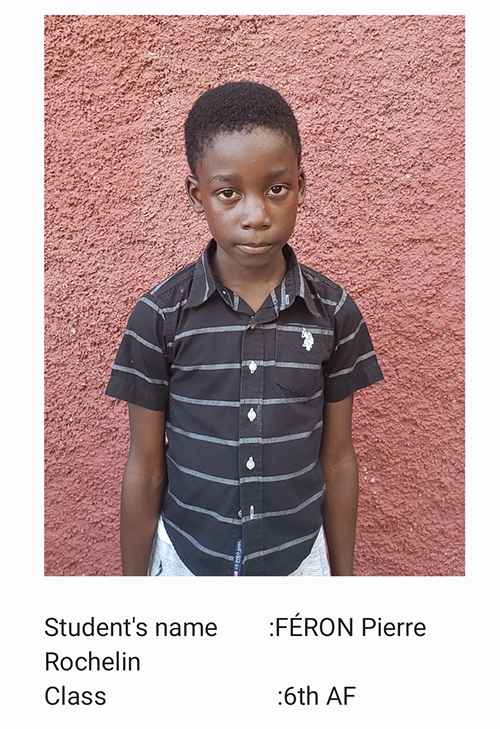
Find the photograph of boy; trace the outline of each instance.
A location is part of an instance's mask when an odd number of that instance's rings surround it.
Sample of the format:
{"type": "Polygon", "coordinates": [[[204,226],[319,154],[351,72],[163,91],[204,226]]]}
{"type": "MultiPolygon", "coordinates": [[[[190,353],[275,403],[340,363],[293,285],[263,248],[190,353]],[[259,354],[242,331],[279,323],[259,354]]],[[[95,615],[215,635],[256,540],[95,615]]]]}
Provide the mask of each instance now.
{"type": "Polygon", "coordinates": [[[184,575],[303,576],[352,575],[358,494],[358,471],[351,433],[353,393],[383,379],[366,324],[355,302],[340,286],[299,262],[289,242],[307,187],[301,164],[301,142],[294,112],[278,92],[257,82],[232,82],[207,90],[194,104],[185,123],[186,152],[190,170],[185,187],[194,211],[204,216],[212,237],[199,259],[161,282],[140,298],[129,319],[106,392],[129,403],[131,445],[123,479],[121,510],[121,544],[124,575],[180,576],[184,575]]]}
{"type": "Polygon", "coordinates": [[[461,576],[465,570],[465,18],[458,15],[46,15],[44,23],[44,313],[44,574],[48,576],[195,575],[250,575],[461,576]]]}

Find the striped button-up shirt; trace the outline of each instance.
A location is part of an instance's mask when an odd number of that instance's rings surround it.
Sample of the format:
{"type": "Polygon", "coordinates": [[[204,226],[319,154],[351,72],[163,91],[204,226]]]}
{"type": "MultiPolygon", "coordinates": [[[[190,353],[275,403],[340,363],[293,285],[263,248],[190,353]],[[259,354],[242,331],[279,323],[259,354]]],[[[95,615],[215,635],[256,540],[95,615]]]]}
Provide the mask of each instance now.
{"type": "Polygon", "coordinates": [[[283,249],[288,262],[287,274],[257,312],[217,279],[209,264],[216,243],[212,240],[198,261],[177,272],[141,298],[131,314],[112,371],[106,394],[143,407],[166,412],[168,486],[163,497],[162,516],[169,536],[181,560],[196,575],[288,575],[308,556],[322,525],[321,506],[325,488],[319,460],[324,401],[339,401],[382,378],[367,327],[355,303],[340,286],[300,263],[288,245],[283,249]]]}

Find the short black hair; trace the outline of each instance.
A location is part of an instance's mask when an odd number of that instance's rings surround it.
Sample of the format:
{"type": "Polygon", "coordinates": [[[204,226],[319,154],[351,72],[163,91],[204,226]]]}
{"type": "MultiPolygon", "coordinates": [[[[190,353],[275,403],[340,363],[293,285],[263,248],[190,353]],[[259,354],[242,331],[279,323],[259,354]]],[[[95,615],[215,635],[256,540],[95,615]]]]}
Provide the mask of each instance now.
{"type": "Polygon", "coordinates": [[[269,128],[281,132],[289,138],[296,154],[299,166],[301,159],[301,142],[296,119],[290,106],[277,91],[263,84],[252,82],[230,82],[208,90],[196,100],[189,113],[184,126],[186,154],[189,166],[193,174],[196,174],[196,164],[205,152],[207,147],[214,138],[222,133],[249,131],[259,127],[269,128]]]}

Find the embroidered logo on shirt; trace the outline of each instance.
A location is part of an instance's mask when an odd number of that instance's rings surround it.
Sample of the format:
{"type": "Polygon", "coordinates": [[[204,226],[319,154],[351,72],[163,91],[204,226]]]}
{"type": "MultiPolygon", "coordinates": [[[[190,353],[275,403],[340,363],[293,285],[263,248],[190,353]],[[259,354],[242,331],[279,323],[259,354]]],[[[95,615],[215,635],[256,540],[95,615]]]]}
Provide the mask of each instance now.
{"type": "Polygon", "coordinates": [[[311,333],[305,328],[302,329],[302,333],[301,335],[304,340],[303,344],[302,346],[306,348],[307,351],[310,351],[314,343],[314,339],[311,333]]]}

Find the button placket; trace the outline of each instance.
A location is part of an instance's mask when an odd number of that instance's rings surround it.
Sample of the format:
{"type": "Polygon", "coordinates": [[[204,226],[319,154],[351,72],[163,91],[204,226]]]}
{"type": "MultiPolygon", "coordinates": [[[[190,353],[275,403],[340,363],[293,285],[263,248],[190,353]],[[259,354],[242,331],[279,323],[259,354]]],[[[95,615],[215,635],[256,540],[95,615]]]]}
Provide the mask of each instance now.
{"type": "MultiPolygon", "coordinates": [[[[258,364],[263,361],[264,331],[258,327],[252,327],[252,322],[243,336],[241,356],[242,361],[240,393],[241,402],[240,411],[240,439],[257,439],[262,438],[263,421],[262,416],[263,407],[261,403],[264,392],[264,367],[258,364]]],[[[262,465],[262,443],[240,443],[239,452],[240,502],[243,525],[242,524],[245,554],[263,550],[263,520],[254,517],[262,512],[263,498],[262,465]]]]}

